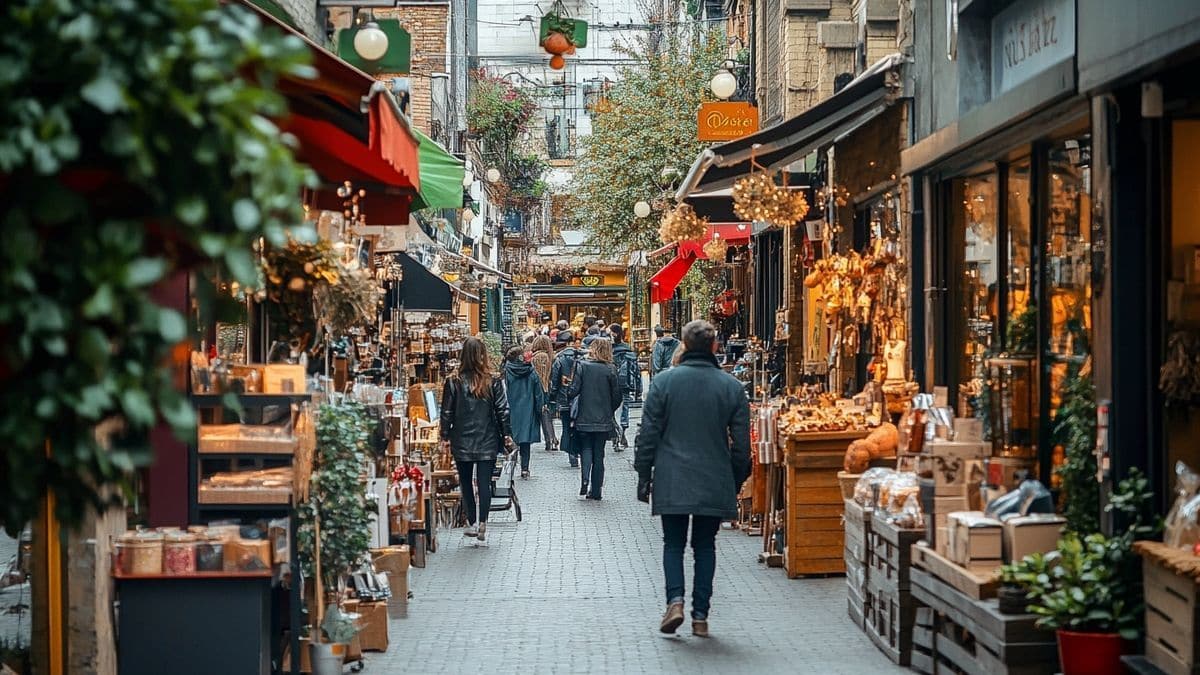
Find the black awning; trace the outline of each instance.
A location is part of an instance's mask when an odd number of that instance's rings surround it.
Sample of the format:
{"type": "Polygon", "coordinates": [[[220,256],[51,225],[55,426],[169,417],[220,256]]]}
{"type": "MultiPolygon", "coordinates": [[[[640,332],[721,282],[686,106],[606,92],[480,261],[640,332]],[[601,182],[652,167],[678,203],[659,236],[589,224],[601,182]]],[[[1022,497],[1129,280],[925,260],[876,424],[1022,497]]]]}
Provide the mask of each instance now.
{"type": "Polygon", "coordinates": [[[392,289],[387,292],[387,304],[389,308],[402,308],[407,311],[453,312],[452,287],[445,281],[430,271],[418,261],[404,253],[394,253],[395,258],[402,266],[403,276],[398,289],[392,289]]]}
{"type": "Polygon", "coordinates": [[[715,190],[731,186],[735,180],[750,173],[754,164],[773,170],[781,169],[856,128],[881,113],[897,99],[899,90],[898,68],[905,60],[897,54],[881,60],[836,94],[795,117],[746,137],[715,146],[702,152],[697,158],[676,195],[680,201],[695,193],[715,190]]]}

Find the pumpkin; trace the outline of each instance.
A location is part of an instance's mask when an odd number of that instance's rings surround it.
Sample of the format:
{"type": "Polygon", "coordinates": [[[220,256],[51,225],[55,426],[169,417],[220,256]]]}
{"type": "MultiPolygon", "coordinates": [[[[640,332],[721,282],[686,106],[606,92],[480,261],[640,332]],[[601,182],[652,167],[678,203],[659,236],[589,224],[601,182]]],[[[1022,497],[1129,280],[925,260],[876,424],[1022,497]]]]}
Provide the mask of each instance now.
{"type": "Polygon", "coordinates": [[[895,455],[898,449],[899,441],[899,432],[897,427],[893,424],[889,422],[884,422],[867,436],[866,440],[871,441],[876,448],[878,454],[872,455],[872,459],[877,459],[885,457],[891,457],[895,455]]]}
{"type": "Polygon", "coordinates": [[[559,32],[550,32],[546,39],[542,43],[543,48],[549,53],[555,55],[561,55],[567,53],[571,46],[570,42],[565,35],[559,32]]]}

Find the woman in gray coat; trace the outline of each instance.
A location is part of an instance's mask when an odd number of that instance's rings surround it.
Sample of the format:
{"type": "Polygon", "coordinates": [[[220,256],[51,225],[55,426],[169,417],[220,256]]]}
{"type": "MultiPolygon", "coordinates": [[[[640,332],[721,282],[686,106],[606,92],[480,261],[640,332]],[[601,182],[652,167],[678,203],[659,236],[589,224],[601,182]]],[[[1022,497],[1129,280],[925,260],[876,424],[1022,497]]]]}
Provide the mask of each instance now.
{"type": "Polygon", "coordinates": [[[667,608],[659,629],[672,634],[684,620],[683,607],[685,592],[683,554],[690,526],[695,565],[692,600],[693,634],[708,636],[708,619],[716,563],[715,538],[722,521],[737,518],[737,492],[750,474],[749,404],[742,384],[720,368],[715,357],[717,332],[708,321],[693,321],[684,327],[683,340],[686,350],[677,366],[659,372],[652,381],[644,404],[642,424],[637,437],[634,466],[639,476],[638,498],[646,500],[653,496],[652,513],[661,517],[664,534],[664,568],[667,608]]]}
{"type": "Polygon", "coordinates": [[[497,456],[503,447],[514,448],[510,422],[509,409],[503,381],[491,372],[486,345],[479,338],[469,337],[464,341],[458,371],[446,379],[443,392],[440,426],[443,447],[452,452],[459,475],[462,506],[469,524],[464,536],[477,538],[481,545],[486,541],[486,524],[491,504],[491,482],[497,456]],[[472,488],[473,483],[478,491],[478,503],[472,488]]]}
{"type": "Polygon", "coordinates": [[[622,400],[616,369],[612,362],[612,343],[609,339],[597,337],[592,341],[587,359],[579,362],[578,371],[567,391],[567,397],[571,404],[572,425],[579,448],[581,473],[581,485],[578,499],[601,500],[605,469],[604,460],[606,443],[615,431],[614,412],[620,407],[622,400]]]}

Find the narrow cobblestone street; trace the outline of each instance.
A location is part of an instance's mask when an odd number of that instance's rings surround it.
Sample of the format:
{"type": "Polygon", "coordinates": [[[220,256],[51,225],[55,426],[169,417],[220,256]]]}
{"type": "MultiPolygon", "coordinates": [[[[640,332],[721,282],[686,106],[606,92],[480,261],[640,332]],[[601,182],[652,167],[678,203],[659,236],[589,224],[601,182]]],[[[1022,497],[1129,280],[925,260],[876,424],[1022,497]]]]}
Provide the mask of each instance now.
{"type": "Polygon", "coordinates": [[[761,539],[726,529],[718,537],[718,567],[709,640],[694,638],[686,621],[676,638],[659,635],[656,626],[662,610],[661,533],[647,506],[634,499],[636,475],[631,466],[632,451],[608,454],[606,487],[603,502],[577,501],[578,475],[561,453],[550,454],[535,446],[531,480],[517,482],[524,507],[524,521],[517,525],[511,512],[494,513],[489,524],[489,548],[464,545],[461,530],[441,531],[439,552],[429,556],[427,568],[410,570],[411,601],[391,603],[390,648],[386,654],[367,654],[367,672],[391,673],[415,668],[424,672],[653,673],[757,673],[770,672],[844,674],[908,672],[892,666],[847,618],[844,577],[788,580],[781,569],[767,569],[756,561],[761,539]]]}

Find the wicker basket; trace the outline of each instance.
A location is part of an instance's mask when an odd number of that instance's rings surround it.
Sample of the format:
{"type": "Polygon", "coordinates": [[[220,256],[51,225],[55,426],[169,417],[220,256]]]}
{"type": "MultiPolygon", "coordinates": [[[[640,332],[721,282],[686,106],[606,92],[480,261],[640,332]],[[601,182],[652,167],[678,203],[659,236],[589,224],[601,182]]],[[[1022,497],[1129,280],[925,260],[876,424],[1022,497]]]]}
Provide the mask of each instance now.
{"type": "Polygon", "coordinates": [[[843,471],[839,471],[837,475],[843,499],[853,499],[856,486],[858,481],[862,474],[856,473],[850,473],[843,471]]]}

